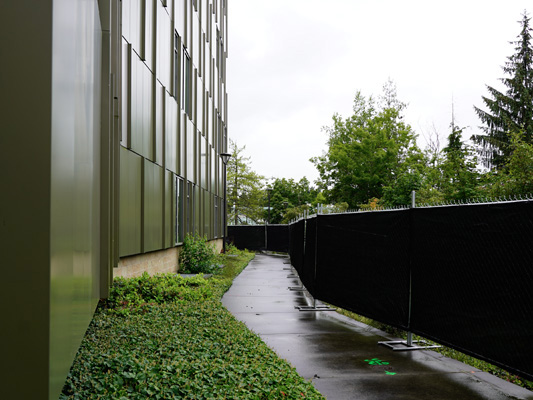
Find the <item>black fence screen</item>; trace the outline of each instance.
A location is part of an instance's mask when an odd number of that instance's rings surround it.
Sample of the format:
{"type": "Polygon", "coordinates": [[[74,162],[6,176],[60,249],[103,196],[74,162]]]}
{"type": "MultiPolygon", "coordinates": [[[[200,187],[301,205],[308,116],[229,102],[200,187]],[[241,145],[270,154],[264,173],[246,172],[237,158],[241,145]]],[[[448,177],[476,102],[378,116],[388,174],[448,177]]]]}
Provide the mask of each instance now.
{"type": "Polygon", "coordinates": [[[289,226],[289,252],[292,266],[296,269],[300,276],[303,274],[304,256],[305,227],[305,220],[301,220],[295,223],[294,223],[289,226]]]}
{"type": "Polygon", "coordinates": [[[291,224],[289,228],[291,261],[306,286],[316,298],[383,322],[421,335],[502,367],[527,379],[533,379],[533,252],[533,202],[529,201],[412,209],[348,214],[322,215],[291,224]]]}
{"type": "Polygon", "coordinates": [[[228,231],[228,240],[240,249],[246,249],[254,251],[265,250],[265,225],[253,225],[231,226],[231,225],[227,227],[228,231]]]}
{"type": "Polygon", "coordinates": [[[266,249],[269,251],[288,253],[289,249],[289,229],[288,225],[267,225],[267,245],[266,249]]]}
{"type": "Polygon", "coordinates": [[[411,331],[493,363],[526,377],[533,379],[533,202],[517,202],[420,209],[413,209],[413,270],[411,331]]]}
{"type": "Polygon", "coordinates": [[[316,227],[317,218],[312,218],[304,221],[305,223],[305,234],[303,268],[301,273],[298,273],[303,284],[310,293],[315,297],[317,297],[316,288],[316,246],[316,240],[317,236],[316,227]]]}
{"type": "Polygon", "coordinates": [[[287,253],[289,250],[289,225],[244,225],[234,226],[230,225],[228,228],[228,238],[238,249],[246,249],[256,251],[266,250],[270,251],[287,253]]]}
{"type": "Polygon", "coordinates": [[[409,240],[406,234],[408,227],[408,214],[397,211],[374,213],[356,213],[318,216],[318,227],[317,298],[376,320],[401,328],[407,328],[409,297],[409,240]]]}

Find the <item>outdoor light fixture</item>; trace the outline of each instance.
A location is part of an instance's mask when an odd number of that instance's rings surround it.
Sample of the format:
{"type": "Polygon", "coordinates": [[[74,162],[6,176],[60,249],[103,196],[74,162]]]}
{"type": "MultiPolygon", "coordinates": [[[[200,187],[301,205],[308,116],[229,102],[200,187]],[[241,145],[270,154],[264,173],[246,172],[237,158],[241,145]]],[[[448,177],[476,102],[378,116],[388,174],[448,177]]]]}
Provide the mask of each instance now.
{"type": "Polygon", "coordinates": [[[265,222],[265,250],[269,249],[268,248],[268,224],[270,224],[270,211],[271,207],[270,204],[271,194],[273,190],[271,187],[266,187],[266,189],[268,196],[268,217],[265,222]]]}
{"type": "Polygon", "coordinates": [[[226,166],[228,162],[232,155],[229,153],[222,153],[221,152],[220,157],[224,165],[226,166]]]}
{"type": "Polygon", "coordinates": [[[270,204],[271,194],[273,190],[273,189],[269,187],[266,188],[268,195],[268,217],[267,224],[270,224],[270,216],[271,206],[270,204]]]}
{"type": "Polygon", "coordinates": [[[223,190],[224,198],[224,206],[223,233],[223,252],[225,255],[226,251],[226,244],[227,224],[227,196],[226,191],[227,177],[227,173],[226,169],[227,165],[228,162],[231,157],[231,153],[220,153],[220,157],[224,165],[224,192],[223,190]]]}

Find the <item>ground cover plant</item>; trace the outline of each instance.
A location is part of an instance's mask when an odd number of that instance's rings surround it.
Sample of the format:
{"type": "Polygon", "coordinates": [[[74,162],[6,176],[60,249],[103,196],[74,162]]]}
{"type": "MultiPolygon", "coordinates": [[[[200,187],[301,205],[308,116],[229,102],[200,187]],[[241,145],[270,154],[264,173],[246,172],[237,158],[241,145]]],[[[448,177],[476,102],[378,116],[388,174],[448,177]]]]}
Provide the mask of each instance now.
{"type": "Polygon", "coordinates": [[[175,275],[143,276],[138,278],[115,280],[110,298],[100,303],[79,350],[64,387],[60,399],[290,399],[324,399],[310,383],[299,376],[294,368],[280,358],[223,307],[220,300],[234,278],[254,255],[250,253],[230,250],[216,259],[225,265],[218,274],[209,279],[201,277],[185,278],[175,275]]]}

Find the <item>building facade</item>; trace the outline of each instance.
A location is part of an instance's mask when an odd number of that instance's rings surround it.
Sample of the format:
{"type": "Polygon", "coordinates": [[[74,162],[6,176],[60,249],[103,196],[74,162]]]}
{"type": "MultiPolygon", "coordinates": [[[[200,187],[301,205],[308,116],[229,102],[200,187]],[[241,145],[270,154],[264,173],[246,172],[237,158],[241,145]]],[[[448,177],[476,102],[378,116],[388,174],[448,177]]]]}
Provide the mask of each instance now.
{"type": "Polygon", "coordinates": [[[167,260],[177,260],[176,251],[186,232],[196,232],[211,239],[222,237],[223,185],[223,164],[218,154],[226,152],[227,132],[226,56],[227,52],[227,9],[225,1],[175,0],[131,0],[122,2],[120,42],[113,55],[120,58],[120,69],[113,72],[120,76],[120,88],[116,88],[119,100],[117,107],[120,123],[120,169],[118,268],[114,273],[129,276],[150,267],[160,270],[176,270],[177,265],[166,262],[159,266],[157,261],[165,259],[150,253],[169,248],[167,260]]]}
{"type": "Polygon", "coordinates": [[[107,296],[113,277],[177,271],[179,246],[187,233],[199,233],[221,246],[223,233],[224,168],[219,155],[227,150],[227,96],[226,92],[227,20],[227,0],[43,0],[27,2],[8,0],[0,3],[0,90],[3,126],[0,136],[0,186],[0,236],[4,290],[0,293],[5,327],[0,332],[0,339],[4,345],[0,398],[57,399],[78,348],[100,298],[107,296]]]}

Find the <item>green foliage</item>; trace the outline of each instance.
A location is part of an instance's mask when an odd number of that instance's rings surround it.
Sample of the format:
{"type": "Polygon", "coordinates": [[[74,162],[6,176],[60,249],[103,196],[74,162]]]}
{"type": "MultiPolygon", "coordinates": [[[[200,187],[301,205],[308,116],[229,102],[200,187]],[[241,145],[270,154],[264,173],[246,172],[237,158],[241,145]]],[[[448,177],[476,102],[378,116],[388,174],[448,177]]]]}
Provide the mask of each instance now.
{"type": "Polygon", "coordinates": [[[486,166],[500,168],[508,161],[512,151],[510,144],[510,136],[512,132],[524,132],[524,141],[533,145],[533,45],[531,37],[530,19],[525,11],[521,22],[521,30],[517,41],[513,42],[515,46],[515,52],[502,69],[507,76],[501,80],[507,88],[506,94],[501,92],[492,87],[487,86],[490,96],[482,98],[488,111],[474,107],[480,119],[485,125],[483,129],[485,134],[473,136],[474,141],[481,146],[480,153],[486,166]]]}
{"type": "Polygon", "coordinates": [[[210,284],[199,275],[194,277],[186,278],[173,274],[160,274],[153,276],[149,276],[146,272],[140,277],[127,279],[121,278],[116,278],[113,283],[109,298],[102,302],[102,306],[108,309],[110,313],[116,313],[124,315],[128,315],[138,312],[145,312],[155,305],[167,303],[180,303],[184,301],[199,301],[212,298],[219,291],[215,290],[217,285],[210,284]]]}
{"type": "Polygon", "coordinates": [[[227,399],[259,399],[290,398],[322,399],[323,397],[285,361],[281,359],[222,306],[220,298],[233,279],[253,256],[250,252],[236,257],[224,258],[225,267],[221,274],[207,280],[200,277],[188,278],[167,275],[151,278],[145,276],[131,280],[118,279],[112,290],[113,300],[99,307],[81,345],[61,395],[59,399],[227,399]],[[210,288],[210,296],[194,295],[176,302],[174,296],[164,296],[167,300],[154,301],[169,292],[184,285],[190,292],[210,288]],[[118,311],[124,307],[122,301],[141,297],[138,301],[153,301],[152,305],[132,309],[127,318],[122,317],[118,311]]]}
{"type": "Polygon", "coordinates": [[[237,225],[243,225],[260,221],[263,216],[263,194],[262,190],[264,177],[258,174],[251,169],[250,162],[250,158],[243,155],[246,146],[239,148],[237,144],[230,139],[230,151],[232,155],[227,164],[227,208],[228,222],[237,225]]]}
{"type": "Polygon", "coordinates": [[[218,267],[215,262],[216,260],[215,250],[214,246],[209,244],[206,237],[201,237],[198,235],[187,234],[182,247],[180,250],[179,258],[180,272],[185,273],[191,273],[195,274],[202,273],[217,273],[218,267]]]}
{"type": "MultiPolygon", "coordinates": [[[[305,177],[297,182],[292,179],[276,179],[271,183],[270,206],[270,224],[286,223],[292,219],[291,216],[300,214],[305,210],[309,210],[311,205],[316,198],[318,193],[317,189],[311,186],[309,181],[305,177]]],[[[268,207],[268,196],[265,203],[267,207],[265,210],[265,219],[268,219],[269,212],[268,207]]]]}
{"type": "Polygon", "coordinates": [[[495,172],[493,171],[486,174],[483,178],[484,193],[490,197],[513,196],[519,196],[533,193],[533,145],[524,141],[523,134],[515,133],[510,135],[510,144],[511,154],[509,159],[501,169],[495,172]]]}
{"type": "Polygon", "coordinates": [[[512,133],[510,140],[511,155],[505,167],[504,171],[507,178],[507,193],[510,195],[520,195],[533,193],[533,142],[527,142],[523,133],[512,133]]]}
{"type": "Polygon", "coordinates": [[[416,170],[414,171],[406,171],[400,174],[394,183],[395,184],[388,185],[383,188],[383,200],[386,206],[409,206],[411,203],[411,194],[413,190],[418,191],[422,184],[422,175],[416,170]]]}
{"type": "Polygon", "coordinates": [[[240,250],[235,246],[231,243],[227,243],[226,246],[226,255],[233,255],[231,256],[239,255],[241,256],[246,254],[246,250],[240,250]]]}
{"type": "Polygon", "coordinates": [[[353,115],[343,120],[338,114],[333,116],[333,126],[325,128],[329,136],[327,153],[311,159],[319,173],[318,187],[323,190],[329,202],[334,203],[347,202],[350,208],[354,208],[359,204],[366,203],[370,198],[382,198],[385,186],[395,187],[399,178],[414,173],[424,164],[424,156],[416,144],[416,136],[409,125],[402,121],[402,115],[405,105],[397,99],[395,85],[389,81],[385,86],[378,105],[371,97],[366,99],[359,91],[354,98],[353,115]]]}
{"type": "Polygon", "coordinates": [[[440,166],[442,173],[441,189],[444,195],[445,200],[465,200],[475,198],[480,194],[477,188],[479,175],[476,169],[477,162],[477,158],[473,149],[465,144],[461,139],[463,130],[458,128],[452,123],[452,131],[448,137],[448,145],[443,150],[444,156],[444,160],[440,166]]]}
{"type": "Polygon", "coordinates": [[[374,198],[370,199],[369,199],[367,203],[361,204],[358,205],[359,209],[363,211],[373,211],[383,209],[384,207],[381,199],[374,198]]]}

